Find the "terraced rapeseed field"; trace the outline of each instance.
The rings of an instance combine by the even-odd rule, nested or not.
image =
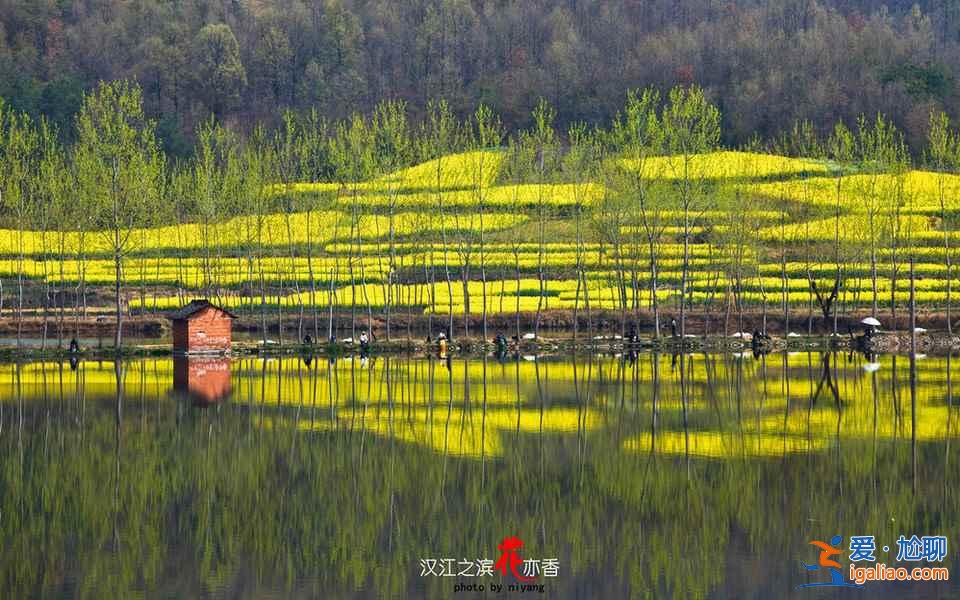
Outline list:
[[[868,306],[875,289],[881,308],[909,302],[908,261],[914,260],[916,301],[925,309],[940,310],[960,283],[947,261],[960,239],[951,222],[960,212],[951,199],[960,188],[960,177],[916,170],[901,174],[841,173],[823,161],[745,152],[722,151],[690,157],[660,156],[604,164],[587,179],[561,169],[547,177],[532,170],[523,180],[506,171],[506,151],[484,150],[446,156],[367,181],[302,183],[270,186],[271,197],[288,202],[289,211],[239,215],[205,223],[187,223],[132,230],[123,273],[130,309],[148,311],[173,309],[192,296],[208,296],[233,309],[255,311],[266,306],[346,310],[352,306],[398,314],[496,314],[550,310],[646,311],[653,305],[654,289],[661,310],[673,310],[685,286],[690,306],[816,309],[811,281],[828,290],[839,277],[838,302],[848,311]],[[0,231],[0,274],[67,289],[111,284],[115,273],[109,238],[104,232],[26,232]],[[646,197],[617,188],[616,178],[604,179],[603,171],[640,175],[649,185]],[[676,199],[683,168],[693,171],[696,197],[692,210],[684,211]]]

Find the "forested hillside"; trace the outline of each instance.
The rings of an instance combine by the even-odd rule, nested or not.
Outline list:
[[[313,109],[331,119],[370,109],[383,98],[405,99],[416,114],[432,99],[446,97],[455,113],[465,116],[481,101],[502,115],[507,128],[529,125],[530,110],[542,95],[556,108],[560,127],[575,120],[606,124],[621,105],[626,89],[694,83],[703,87],[722,112],[725,144],[742,145],[755,136],[770,139],[799,119],[810,120],[825,133],[839,118],[851,123],[858,114],[885,113],[899,126],[914,151],[922,146],[929,112],[942,108],[956,118],[956,79],[960,65],[960,1],[930,0],[916,4],[901,0],[537,0],[1,0],[0,9],[0,94],[13,108],[49,118],[67,138],[75,137],[74,116],[82,104],[82,94],[100,80],[137,79],[143,88],[146,113],[159,121],[158,133],[168,152],[190,154],[196,125],[212,113],[227,123],[277,122],[282,108]]]

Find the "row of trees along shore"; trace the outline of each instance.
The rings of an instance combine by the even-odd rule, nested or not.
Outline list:
[[[916,162],[936,172],[943,257],[947,265],[946,310],[949,324],[956,198],[948,176],[960,166],[959,137],[943,113],[930,113],[928,150],[920,157],[910,155],[900,134],[882,115],[838,125],[827,138],[818,137],[809,123],[798,122],[791,133],[746,149],[823,160],[836,184],[832,206],[816,215],[810,205],[785,199],[775,206],[782,234],[776,242],[761,240],[756,197],[707,171],[699,155],[720,149],[720,112],[698,87],[676,87],[664,95],[654,89],[631,92],[614,122],[602,126],[578,123],[558,132],[553,108],[542,99],[534,109],[531,128],[508,133],[486,105],[461,120],[442,99],[431,104],[424,120],[412,123],[402,102],[384,101],[371,113],[333,122],[316,113],[285,113],[282,127],[242,135],[211,120],[199,127],[194,158],[184,162],[166,157],[157,142],[156,123],[144,116],[141,91],[134,83],[105,82],[86,95],[76,121],[76,142],[63,146],[53,126],[0,105],[0,186],[4,226],[9,229],[12,268],[0,282],[0,315],[16,319],[19,346],[26,314],[42,317],[44,345],[53,322],[58,343],[87,316],[95,286],[86,279],[91,259],[112,261],[112,311],[116,320],[115,346],[121,347],[127,301],[138,297],[140,311],[159,310],[158,296],[241,297],[239,310],[258,315],[263,329],[284,318],[284,295],[297,294],[297,338],[335,334],[335,305],[350,297],[350,335],[382,318],[388,340],[399,323],[411,324],[436,298],[440,284],[448,297],[444,319],[428,310],[428,327],[455,331],[454,289],[463,288],[463,334],[490,337],[488,310],[499,281],[500,313],[514,313],[517,336],[521,333],[520,279],[534,275],[540,284],[533,326],[538,333],[547,307],[549,280],[561,277],[576,281],[573,325],[577,331],[584,311],[591,330],[599,299],[592,296],[588,272],[594,257],[607,272],[623,329],[633,314],[649,310],[659,336],[665,309],[677,316],[680,336],[686,334],[691,313],[691,275],[708,270],[716,284],[699,303],[707,314],[715,307],[742,327],[746,283],[756,281],[765,327],[768,307],[779,304],[786,332],[791,322],[790,282],[799,277],[808,291],[807,326],[812,331],[815,310],[836,329],[839,310],[897,311],[897,280],[914,261],[906,176]],[[847,237],[843,185],[853,173],[863,190],[856,244]],[[870,266],[868,299],[843,295],[847,264],[865,258]],[[382,176],[427,161],[432,171],[416,183],[423,202],[413,210],[403,202],[410,182]],[[663,282],[665,243],[680,244],[679,282]],[[493,157],[501,158],[496,181],[512,186],[513,202],[489,201]],[[765,292],[760,264],[780,264],[781,297]],[[789,225],[832,218],[832,241],[815,240],[806,229]],[[163,259],[176,261],[176,285],[148,285],[152,268],[159,275]],[[404,242],[443,250],[416,265],[405,259]],[[572,259],[551,266],[546,248],[566,235]],[[471,283],[481,281],[480,331],[471,331]],[[150,251],[146,238],[159,226],[177,242]],[[186,290],[179,275],[198,263],[200,289]],[[242,283],[223,281],[221,271],[234,263],[246,273]],[[509,247],[514,261],[490,260],[492,242]],[[565,204],[552,203],[553,185],[562,182],[573,199]],[[692,260],[691,245],[710,241],[708,261]],[[514,307],[504,306],[503,288],[511,279],[518,285]],[[520,228],[497,227],[497,216],[525,216]],[[297,182],[331,182],[328,193],[299,189]],[[282,219],[283,240],[267,233],[269,219]],[[524,264],[520,256],[531,243],[537,246],[535,265]],[[467,209],[449,201],[453,193],[472,195]],[[879,280],[890,277],[890,301],[885,308]],[[378,203],[369,202],[368,182],[378,178]],[[814,273],[813,261],[832,263],[833,273]],[[28,261],[40,262],[40,277],[24,275]],[[370,298],[371,283],[382,287],[382,302]],[[369,228],[371,215],[381,219],[387,231]],[[668,308],[660,296],[667,287],[675,291]],[[24,305],[30,285],[35,293],[34,309]],[[805,273],[791,273],[796,261],[806,262]],[[881,269],[881,255],[889,257],[892,268]],[[76,265],[75,277],[64,271],[66,262]],[[296,276],[306,258],[307,278]],[[374,263],[383,277],[367,273]],[[756,161],[777,158],[755,153]]]

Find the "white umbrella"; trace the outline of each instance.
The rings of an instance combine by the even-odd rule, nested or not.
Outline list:
[[[880,369],[881,366],[880,363],[874,362],[870,362],[863,365],[863,370],[869,373],[873,373]]]
[[[877,327],[881,325],[880,321],[873,317],[868,317],[861,320],[861,324]]]

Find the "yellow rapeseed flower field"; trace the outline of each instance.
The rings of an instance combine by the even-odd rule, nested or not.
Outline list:
[[[130,307],[171,308],[194,289],[214,293],[226,306],[245,307],[263,303],[288,306],[391,306],[415,312],[491,313],[581,307],[616,309],[651,305],[651,274],[656,266],[658,299],[667,304],[678,301],[686,252],[688,300],[693,303],[726,303],[733,294],[741,302],[810,306],[809,277],[828,286],[835,275],[834,236],[839,233],[843,266],[842,302],[861,302],[873,292],[868,252],[875,252],[879,279],[875,289],[889,302],[892,273],[898,280],[893,299],[907,301],[905,261],[915,260],[917,300],[930,306],[945,303],[948,286],[957,291],[957,272],[945,262],[960,245],[960,228],[953,224],[959,213],[960,176],[916,170],[898,174],[846,172],[842,177],[825,162],[750,152],[722,151],[692,157],[688,165],[675,155],[621,163],[650,179],[659,178],[674,186],[685,166],[692,177],[710,181],[706,195],[690,214],[689,245],[683,248],[684,212],[668,197],[659,199],[652,214],[657,234],[652,252],[638,205],[627,195],[608,196],[602,181],[570,181],[572,174],[557,172],[542,183],[506,181],[500,175],[507,157],[502,151],[486,150],[450,155],[363,182],[294,183],[271,191],[294,196],[294,212],[236,216],[209,223],[188,223],[132,230],[123,267],[123,284],[151,289],[145,301],[131,293]],[[0,275],[11,279],[19,275],[56,286],[112,284],[115,274],[106,232],[23,232],[0,229]],[[305,196],[317,194],[327,199],[316,203]],[[941,216],[941,197],[946,204],[947,222]],[[487,280],[486,291],[478,280],[482,271]],[[542,299],[538,273],[545,276]],[[444,279],[450,273],[452,296]],[[835,215],[839,184],[839,221]],[[578,291],[577,268],[583,277]]]

